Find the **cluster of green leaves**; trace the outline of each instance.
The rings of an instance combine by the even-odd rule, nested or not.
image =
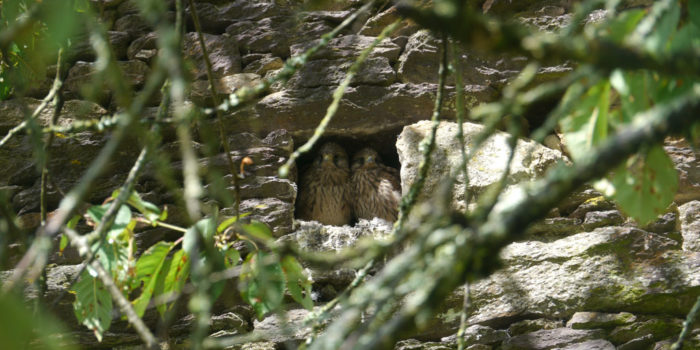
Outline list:
[[[700,81],[696,79],[663,76],[648,70],[625,71],[618,69],[585,89],[582,84],[572,85],[565,94],[561,104],[577,99],[576,109],[559,121],[570,153],[575,161],[588,157],[606,138],[627,125],[643,120],[649,116],[643,112],[688,93]],[[595,183],[598,189],[615,200],[625,212],[641,224],[647,224],[664,212],[671,203],[678,187],[678,176],[671,160],[662,147],[657,145],[643,150],[616,169],[611,177]],[[592,37],[601,37],[625,46],[636,46],[653,56],[663,58],[700,49],[700,2],[689,1],[687,19],[682,21],[680,4],[674,1],[662,8],[657,3],[658,21],[651,31],[644,31],[649,24],[643,9],[627,11],[609,21],[588,26],[585,31]]]
[[[67,47],[82,23],[80,19],[87,5],[88,0],[70,1],[49,1],[42,5],[42,11],[36,13],[32,11],[33,6],[42,1],[35,0],[5,0],[0,3],[0,30],[6,30],[13,26],[21,29],[0,53],[0,100],[5,100],[17,92],[23,93],[27,89],[38,84],[45,79],[48,65],[55,63],[56,53],[59,47]],[[19,24],[24,22],[29,23],[25,26]]]
[[[150,223],[154,226],[161,225],[168,212],[142,199],[137,193],[132,193],[126,204],[120,207],[112,225],[106,232],[105,238],[92,243],[92,251],[94,256],[111,276],[117,286],[127,298],[132,295],[138,295],[131,302],[138,316],[142,317],[150,305],[154,305],[162,318],[173,307],[174,301],[182,291],[190,276],[190,267],[193,256],[212,267],[212,272],[221,272],[228,269],[240,268],[239,286],[242,297],[255,309],[258,319],[279,308],[287,291],[296,302],[309,309],[313,307],[311,296],[311,282],[296,259],[290,256],[280,258],[277,254],[260,250],[254,242],[271,242],[274,238],[268,226],[258,221],[237,225],[237,221],[248,214],[226,219],[217,226],[215,218],[204,218],[185,231],[183,237],[173,242],[160,241],[145,250],[137,259],[134,255],[135,245],[134,229],[139,221]],[[113,309],[112,297],[95,271],[88,265],[72,291],[75,295],[74,310],[77,319],[94,333],[99,341],[111,325]],[[104,217],[111,203],[89,207],[85,215],[88,222],[99,223]],[[242,262],[238,251],[233,246],[232,236],[245,237],[253,249]],[[225,279],[219,278],[212,283],[211,295],[214,300],[223,292]],[[77,215],[67,226],[75,227],[80,219]],[[60,247],[62,251],[68,242],[64,235]],[[235,229],[240,229],[242,235],[230,235]],[[114,192],[111,198],[116,199],[119,192]]]

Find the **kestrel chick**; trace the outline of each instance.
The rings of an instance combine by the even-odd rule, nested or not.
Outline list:
[[[353,193],[352,207],[355,216],[359,219],[370,219],[377,217],[393,222],[397,219],[399,202],[401,197],[401,193],[399,175],[396,169],[380,164],[381,160],[377,152],[370,148],[365,148],[353,155],[351,185]]]
[[[298,218],[306,220],[315,220],[327,225],[335,225],[339,226],[351,223],[351,209],[347,197],[350,175],[347,152],[337,144],[328,142],[322,146],[312,165],[301,177],[296,209]]]

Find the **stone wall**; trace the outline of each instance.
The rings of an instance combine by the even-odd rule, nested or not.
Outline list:
[[[501,252],[503,269],[471,286],[473,310],[465,336],[471,349],[664,349],[679,331],[681,319],[700,292],[700,178],[698,154],[681,140],[668,140],[666,148],[675,161],[682,180],[675,207],[650,226],[639,228],[593,189],[583,189],[562,203],[549,217],[530,228],[528,241],[513,243]],[[296,168],[289,180],[277,177],[277,170],[297,145],[307,140],[325,113],[334,89],[355,57],[377,36],[383,27],[399,17],[393,9],[381,7],[366,15],[336,38],[284,86],[273,86],[273,92],[248,108],[223,115],[224,127],[235,165],[245,156],[253,158],[241,184],[241,210],[271,226],[276,236],[314,250],[339,250],[365,236],[382,237],[391,229],[386,222],[363,220],[351,226],[335,227],[294,220]],[[350,153],[368,144],[377,148],[390,165],[401,169],[403,191],[415,180],[419,146],[433,108],[440,51],[437,38],[406,21],[398,31],[378,45],[349,88],[323,138],[341,143]],[[308,9],[296,1],[196,0],[220,96],[275,73],[287,58],[304,51],[361,5],[361,1],[328,1],[325,8]],[[141,89],[157,51],[153,32],[139,16],[136,7],[127,0],[104,1],[103,21],[109,24],[109,39],[128,84]],[[24,229],[30,232],[38,225],[40,175],[35,168],[30,136],[16,136],[0,152],[0,190],[9,197]],[[242,348],[275,349],[304,341],[310,330],[299,328],[291,334],[282,333],[275,315],[258,322],[237,295],[234,282],[215,307],[210,330],[216,336],[239,334],[254,330],[268,334],[266,343],[248,344]],[[117,109],[108,88],[84,88],[94,74],[95,57],[86,41],[79,44],[66,83],[66,103],[59,125],[103,117]],[[109,137],[109,133],[85,132],[72,137],[57,137],[51,149],[48,207],[53,210],[65,191],[73,187]],[[468,107],[496,99],[507,82],[528,62],[524,57],[494,56],[464,48],[458,53],[463,61]],[[491,11],[549,31],[570,20],[571,1],[546,1],[496,2]],[[446,303],[434,326],[397,345],[396,349],[454,349],[463,293],[460,289]],[[65,297],[55,310],[85,348],[139,348],[139,340],[124,321],[116,320],[101,344],[74,320],[70,297]],[[509,186],[536,179],[553,164],[566,158],[558,151],[523,140]],[[504,134],[499,134],[472,164],[469,191],[479,194],[499,177],[500,168],[494,166],[506,157]],[[97,205],[119,187],[139,153],[138,142],[127,142],[86,200]],[[188,98],[199,106],[212,106],[201,49],[190,22],[182,49],[194,81]],[[455,124],[443,123],[439,129],[435,163],[422,196],[426,198],[459,157],[454,134]],[[32,110],[49,90],[55,72],[48,71],[46,81],[38,85],[26,97],[0,102],[0,135],[23,120],[23,105]],[[59,294],[78,271],[79,256],[71,250],[62,255],[53,254],[48,275],[48,301]],[[318,305],[335,297],[354,277],[354,270],[313,271],[315,297]],[[201,165],[228,174],[225,154],[206,158],[204,128],[217,126],[215,118],[202,120],[193,134]],[[173,195],[157,183],[150,168],[135,187],[146,199],[161,205],[174,205]],[[137,232],[140,250],[159,240],[174,240],[179,234],[165,229],[142,227]],[[179,347],[187,347],[187,331],[193,319],[184,312],[169,332]],[[174,132],[166,127],[160,153],[171,155],[176,174],[181,170]],[[540,68],[537,81],[553,80],[572,69],[568,64]],[[449,80],[444,118],[453,118],[453,80]],[[295,326],[308,312],[290,302],[289,318]],[[144,118],[151,118],[160,99],[154,97]],[[172,207],[169,222],[182,223],[177,207]],[[689,348],[700,348],[700,335],[696,328]],[[158,314],[148,311],[145,321],[155,328]],[[477,134],[480,126],[467,123],[467,138]],[[471,204],[456,195],[454,206],[460,210]],[[9,263],[18,261],[22,247],[13,247]],[[541,122],[542,115],[529,115],[531,127]],[[48,111],[38,118],[43,126],[49,123]],[[455,193],[464,193],[464,183],[457,183]],[[302,170],[310,156],[303,156],[298,165]],[[535,162],[526,153],[534,149]],[[630,5],[649,5],[638,0]],[[30,288],[28,298],[37,297]]]

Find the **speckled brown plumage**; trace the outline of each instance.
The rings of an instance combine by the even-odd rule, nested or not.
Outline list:
[[[351,185],[351,200],[354,216],[359,219],[370,219],[377,217],[393,222],[397,219],[399,202],[401,197],[401,193],[399,175],[396,169],[383,165],[377,152],[370,148],[365,148],[353,155]]]
[[[347,153],[338,145],[334,143],[326,143],[321,148],[313,163],[302,176],[300,182],[296,208],[298,218],[305,220],[315,220],[327,225],[342,225],[349,224],[351,219],[351,209],[347,197],[350,174]]]

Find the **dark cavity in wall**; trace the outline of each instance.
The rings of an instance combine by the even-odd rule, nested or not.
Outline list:
[[[311,151],[301,155],[297,160],[297,169],[299,169],[299,180],[310,166],[318,154],[321,147],[328,142],[333,142],[338,144],[347,152],[349,165],[351,166],[353,155],[362,149],[368,147],[372,148],[378,152],[381,158],[381,163],[399,170],[401,165],[397,154],[396,143],[397,138],[403,127],[401,127],[373,134],[359,136],[355,135],[343,136],[327,136],[318,140]],[[296,138],[294,141],[296,146],[299,147],[305,143],[307,139]]]
[[[375,149],[380,155],[382,159],[382,163],[393,168],[400,169],[400,163],[398,157],[396,146],[396,139],[403,128],[398,128],[370,135],[356,136],[332,136],[324,137],[318,140],[311,151],[303,154],[298,158],[297,163],[300,176],[308,168],[315,158],[320,148],[327,142],[335,142],[345,149],[348,155],[349,162],[351,162],[354,154],[363,148],[368,147]],[[295,144],[298,148],[305,143],[306,139],[294,139]]]

